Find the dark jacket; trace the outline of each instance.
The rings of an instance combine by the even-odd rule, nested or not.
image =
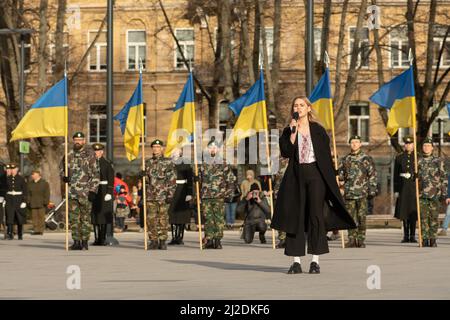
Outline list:
[[[189,204],[186,200],[186,196],[190,195],[191,197],[193,194],[193,172],[192,167],[188,164],[181,163],[176,165],[177,178],[176,178],[178,182],[176,188],[175,193],[169,208],[169,222],[172,224],[186,224],[190,223],[191,214],[191,210]]]
[[[244,224],[252,224],[250,225],[256,224],[260,222],[265,222],[266,219],[270,219],[270,214],[271,216],[269,204],[267,202],[266,198],[263,197],[260,203],[249,201],[245,199],[239,202],[236,208],[236,213],[245,217]]]
[[[15,176],[7,176],[7,192],[5,197],[6,203],[5,209],[6,213],[6,224],[21,224],[21,225],[26,223],[26,208],[20,208],[21,204],[26,202],[27,189],[25,179],[18,174]],[[8,194],[8,192],[21,192],[22,194],[18,195],[14,195]]]
[[[27,185],[27,201],[29,208],[34,209],[38,209],[45,208],[48,204],[50,200],[50,190],[48,182],[41,178],[38,182],[34,182],[31,178]]]
[[[409,154],[404,152],[396,157],[394,168],[394,192],[398,192],[399,196],[396,202],[394,217],[403,220],[407,219],[412,220],[417,220],[416,189],[414,175],[414,153]],[[407,174],[410,174],[409,178]]]
[[[6,193],[7,185],[6,172],[4,163],[0,162],[0,197],[5,197]]]
[[[114,170],[111,162],[103,157],[102,157],[96,161],[99,168],[100,174],[100,182],[95,200],[92,204],[92,224],[111,224],[113,219],[114,178]],[[112,199],[108,201],[105,201],[104,198],[106,194],[111,194]]]
[[[298,234],[305,231],[304,226],[299,228],[299,221],[305,220],[305,212],[300,211],[301,203],[306,199],[300,199],[300,191],[300,187],[298,179],[298,149],[297,136],[294,144],[291,143],[290,138],[291,132],[290,127],[286,127],[279,141],[281,156],[289,159],[289,163],[282,180],[279,190],[271,226],[275,229],[283,231],[293,234]],[[336,176],[332,161],[330,147],[330,140],[324,128],[316,122],[310,122],[310,132],[318,168],[322,176],[326,186],[326,194],[323,213],[325,221],[325,227],[327,231],[335,230],[352,229],[356,227],[355,223],[347,211],[336,181]]]

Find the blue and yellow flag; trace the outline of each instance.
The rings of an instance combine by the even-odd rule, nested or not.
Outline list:
[[[325,72],[322,76],[317,84],[314,88],[309,98],[313,109],[316,113],[319,120],[321,122],[325,129],[329,130],[332,129],[333,115],[332,101],[330,80],[329,75],[329,70],[330,69],[326,68]]]
[[[41,137],[66,136],[67,132],[67,78],[65,77],[57,83],[41,96],[36,103],[32,105],[28,112],[24,116],[12,133],[11,141],[30,138]]]
[[[165,153],[166,157],[170,156],[174,148],[180,148],[193,141],[194,126],[195,118],[194,82],[192,72],[191,72],[180,96],[173,110],[170,130],[169,131]],[[183,129],[184,133],[179,131]]]
[[[232,133],[227,142],[228,146],[233,145],[236,141],[236,143],[243,139],[248,137],[256,133],[251,131],[267,130],[266,105],[264,87],[264,77],[263,70],[261,70],[259,78],[247,92],[228,106],[238,118],[236,122]]]
[[[397,132],[398,128],[415,127],[416,116],[415,107],[416,103],[415,98],[415,94],[413,74],[413,70],[411,66],[409,69],[394,78],[383,86],[368,99],[378,105],[389,110],[389,116],[387,124],[387,132],[392,136]]]
[[[139,81],[137,86],[133,94],[128,102],[116,116],[113,119],[119,121],[121,130],[124,137],[124,144],[128,160],[131,161],[137,158],[139,154],[139,146],[141,137],[143,133],[144,120],[143,117],[143,110],[142,79],[142,74],[140,74]]]

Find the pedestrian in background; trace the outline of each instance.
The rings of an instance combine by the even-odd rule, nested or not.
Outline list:
[[[28,205],[31,210],[32,219],[33,225],[33,231],[30,235],[43,235],[45,228],[45,219],[46,209],[49,203],[50,199],[50,190],[48,182],[43,179],[39,170],[33,170],[31,174],[31,178],[27,186],[27,199]]]

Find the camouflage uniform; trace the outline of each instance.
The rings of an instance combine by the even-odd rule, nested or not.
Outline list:
[[[168,211],[170,202],[174,195],[176,187],[176,170],[174,164],[170,158],[166,158],[162,156],[149,158],[146,164],[146,174],[148,178],[147,191],[147,224],[149,239],[156,242],[161,241],[166,241],[168,237],[169,219]]]
[[[423,240],[435,240],[437,235],[438,227],[438,218],[440,205],[440,201],[446,198],[447,192],[447,175],[445,171],[443,159],[431,155],[427,156],[423,155],[418,159],[418,170],[420,206],[421,228],[422,236]]]
[[[220,240],[223,236],[223,229],[225,224],[224,199],[233,195],[236,180],[236,176],[232,173],[232,167],[224,162],[222,158],[214,158],[214,163],[203,163],[199,168],[199,173],[201,181],[201,199],[202,211],[205,215],[205,236],[206,240],[210,240],[215,239]]]
[[[90,148],[84,147],[80,150],[71,150],[68,154],[68,177],[70,178],[69,187],[69,199],[68,203],[69,209],[69,221],[72,233],[73,240],[89,240],[91,230],[90,225],[92,204],[88,201],[88,196],[90,192],[97,193],[100,180],[100,175],[99,170],[94,152]],[[61,172],[64,176],[64,158],[61,167]]]
[[[350,240],[364,241],[366,232],[366,221],[368,197],[375,197],[377,190],[377,175],[373,159],[362,151],[361,150],[356,153],[350,153],[341,159],[340,165],[338,170],[339,180],[344,182],[344,198],[346,203],[347,209],[359,228],[347,231]]]

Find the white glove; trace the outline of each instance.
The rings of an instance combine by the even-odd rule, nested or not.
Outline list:
[[[5,199],[3,198],[5,197],[0,197],[0,203],[3,203]]]
[[[397,192],[395,192],[394,195],[395,198],[398,198],[399,197],[399,193]]]
[[[106,194],[104,198],[104,201],[110,201],[112,198],[111,194]]]
[[[190,201],[192,198],[192,196],[191,195],[187,195],[185,199],[186,202]]]
[[[21,209],[27,208],[25,207],[27,206],[25,202],[22,202],[20,206]]]

